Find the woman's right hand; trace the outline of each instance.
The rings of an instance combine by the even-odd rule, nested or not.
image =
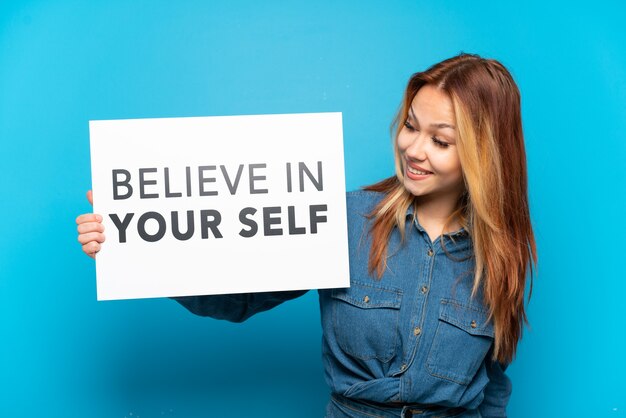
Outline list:
[[[88,213],[77,216],[76,220],[78,233],[78,240],[82,245],[83,251],[90,257],[95,259],[96,253],[100,251],[102,243],[105,241],[104,228],[102,224],[102,216],[98,214]],[[93,205],[93,199],[92,192],[90,189],[87,193],[88,202]]]

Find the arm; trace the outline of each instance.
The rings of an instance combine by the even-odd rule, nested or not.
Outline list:
[[[172,298],[194,314],[202,316],[208,316],[217,319],[224,319],[233,322],[242,322],[257,313],[268,310],[284,302],[301,296],[308,292],[308,290],[269,292],[253,293],[199,296],[177,297]]]
[[[484,399],[479,408],[482,418],[507,418],[506,409],[512,390],[512,385],[510,380],[505,373],[507,366],[491,360],[491,356],[489,353],[485,360],[487,368],[487,374],[489,378],[489,382],[484,391]]]

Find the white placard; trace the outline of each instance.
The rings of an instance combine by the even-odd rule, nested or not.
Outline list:
[[[107,240],[96,257],[97,299],[104,300],[327,288],[349,286],[346,209],[341,113],[299,114],[143,119],[89,121],[90,133],[94,212],[102,215]]]

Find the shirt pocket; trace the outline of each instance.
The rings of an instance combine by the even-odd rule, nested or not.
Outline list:
[[[398,325],[402,294],[402,290],[370,285],[353,281],[350,288],[333,289],[331,295],[333,302],[333,326],[337,343],[343,351],[356,358],[363,360],[370,360],[375,358],[383,362],[387,362],[392,359],[395,353],[398,341]]]
[[[467,386],[475,376],[494,340],[494,331],[493,324],[487,320],[489,312],[478,307],[466,305],[450,299],[442,299],[437,327],[427,359],[427,369],[432,376],[448,380]]]

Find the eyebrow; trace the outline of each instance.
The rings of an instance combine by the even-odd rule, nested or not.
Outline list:
[[[434,123],[429,125],[431,126],[429,127],[440,128],[446,128],[455,129],[455,126],[445,123]],[[416,121],[418,121],[418,120],[413,111],[412,107],[410,107],[409,110],[409,114],[412,119]]]

